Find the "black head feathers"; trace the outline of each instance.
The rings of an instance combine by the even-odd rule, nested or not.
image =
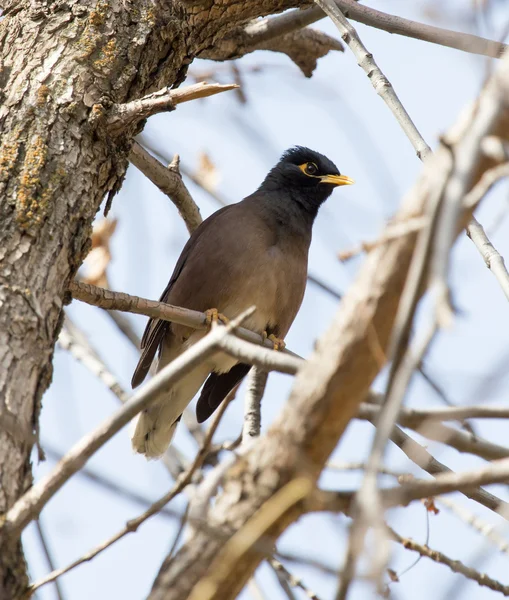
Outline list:
[[[297,146],[285,151],[280,160],[269,173],[260,187],[260,191],[276,191],[287,192],[289,197],[305,207],[311,209],[316,213],[319,207],[330,195],[336,186],[353,184],[353,180],[341,174],[335,164],[324,155],[305,147]]]

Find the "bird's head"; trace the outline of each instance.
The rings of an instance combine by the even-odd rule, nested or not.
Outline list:
[[[317,209],[331,194],[335,187],[354,184],[353,179],[341,174],[333,162],[325,156],[308,148],[297,146],[285,151],[280,160],[267,176],[260,188],[275,190],[279,189],[289,191],[291,195],[297,198],[301,197],[303,202]]]

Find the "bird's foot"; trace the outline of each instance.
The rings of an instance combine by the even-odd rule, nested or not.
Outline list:
[[[229,319],[215,308],[212,308],[205,311],[206,318],[205,325],[209,328],[214,324],[221,322],[225,325],[229,324]]]
[[[284,350],[286,346],[286,344],[282,338],[278,338],[273,334],[267,335],[267,331],[264,331],[262,335],[264,341],[268,339],[269,340],[273,342],[273,348],[275,351]]]

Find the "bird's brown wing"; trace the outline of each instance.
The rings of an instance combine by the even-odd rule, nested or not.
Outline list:
[[[229,393],[247,374],[252,366],[248,364],[240,363],[231,368],[228,372],[223,374],[213,373],[210,374],[203,388],[197,403],[196,412],[198,423],[201,423],[208,419],[219,406]]]
[[[131,385],[134,388],[141,384],[146,376],[154,359],[156,353],[161,343],[169,331],[171,326],[170,322],[158,319],[149,318],[141,342],[141,347],[142,353],[132,378]],[[193,233],[187,242],[177,262],[171,277],[159,300],[163,303],[167,301],[172,288],[182,271],[197,241],[216,219],[221,214],[232,207],[224,207],[216,212],[203,222]]]

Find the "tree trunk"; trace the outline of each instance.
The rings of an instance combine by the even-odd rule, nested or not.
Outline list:
[[[12,0],[4,4],[4,17],[0,24],[0,392],[2,422],[10,422],[11,428],[0,428],[0,513],[4,513],[31,484],[30,454],[42,396],[51,381],[53,348],[60,328],[67,287],[88,251],[92,220],[104,196],[118,191],[125,173],[133,131],[111,140],[104,127],[104,117],[112,103],[123,103],[165,86],[181,84],[191,60],[224,36],[226,32],[252,18],[287,8],[293,4],[284,0],[206,3],[153,0],[78,2]],[[26,570],[19,540],[0,539],[0,599],[19,598],[27,584]]]

